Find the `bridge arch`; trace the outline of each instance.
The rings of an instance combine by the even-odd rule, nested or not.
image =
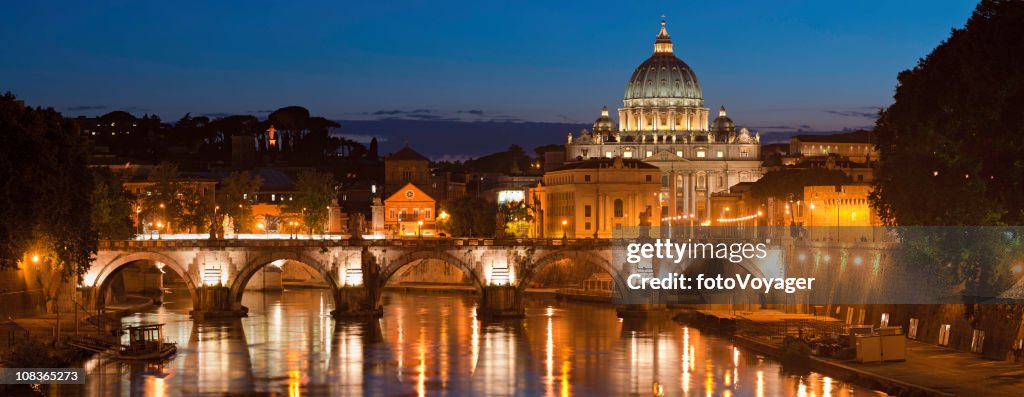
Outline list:
[[[409,265],[418,260],[431,259],[443,261],[459,269],[468,276],[478,291],[482,289],[484,284],[474,266],[462,259],[448,252],[441,250],[422,249],[405,253],[394,259],[389,260],[381,269],[378,288],[383,288],[390,279],[402,268]]]
[[[525,290],[534,276],[542,269],[558,261],[567,260],[586,263],[597,266],[606,272],[612,277],[614,292],[621,296],[625,296],[626,290],[626,285],[625,280],[628,275],[624,270],[615,269],[607,259],[591,251],[573,251],[556,250],[541,257],[528,266],[528,270],[519,281],[516,288],[521,291]]]
[[[335,300],[338,295],[339,287],[337,275],[329,266],[322,261],[305,254],[293,251],[277,251],[263,253],[248,261],[235,275],[230,283],[230,295],[232,304],[237,308],[241,308],[242,297],[249,280],[260,270],[278,260],[289,260],[301,263],[315,270],[327,283]]]
[[[185,267],[170,256],[158,252],[146,251],[121,254],[100,267],[98,271],[92,274],[87,274],[87,278],[95,275],[91,283],[94,308],[101,308],[105,307],[105,292],[108,287],[113,275],[119,270],[130,263],[142,260],[162,263],[165,269],[170,269],[184,280],[194,305],[197,301],[197,286],[195,280]]]

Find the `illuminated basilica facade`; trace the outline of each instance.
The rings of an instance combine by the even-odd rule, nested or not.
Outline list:
[[[675,55],[672,42],[663,20],[654,45],[654,53],[636,68],[627,84],[622,108],[618,109],[618,122],[613,121],[606,106],[591,129],[567,136],[566,159],[570,162],[596,158],[618,157],[641,160],[659,168],[661,172],[661,217],[693,214],[701,220],[711,219],[711,194],[726,191],[739,182],[754,182],[761,177],[760,136],[743,128],[737,129],[722,106],[716,118],[709,123],[709,109],[704,106],[703,94],[695,73],[687,64]]]

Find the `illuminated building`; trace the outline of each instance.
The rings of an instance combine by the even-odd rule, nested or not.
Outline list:
[[[613,158],[638,159],[655,166],[661,171],[659,177],[661,199],[654,214],[657,218],[687,214],[696,214],[703,219],[711,218],[711,194],[727,191],[737,183],[758,180],[762,174],[760,158],[760,136],[743,127],[738,130],[722,106],[717,117],[709,124],[708,108],[704,107],[703,92],[694,71],[674,53],[672,41],[662,20],[661,29],[656,38],[652,55],[637,67],[628,81],[622,107],[618,111],[618,123],[614,122],[605,107],[590,131],[584,130],[578,135],[569,134],[566,143],[566,160],[571,162],[597,158]]]
[[[658,226],[660,222],[658,210],[661,187],[658,167],[636,160],[617,157],[613,159],[590,159],[566,165],[544,174],[543,184],[531,190],[529,196],[537,213],[534,220],[536,237],[553,238],[587,238],[596,236],[600,238],[610,238],[617,227],[645,225]]]
[[[384,223],[385,231],[388,236],[431,236],[435,234],[436,209],[436,201],[430,196],[412,183],[408,183],[384,201],[384,209],[385,219]]]

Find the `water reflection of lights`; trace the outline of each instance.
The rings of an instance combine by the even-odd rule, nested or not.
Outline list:
[[[807,390],[807,386],[805,382],[805,379],[801,378],[799,382],[797,393],[797,397],[807,397],[808,395]]]
[[[470,310],[472,320],[471,327],[471,368],[470,373],[474,374],[476,370],[480,351],[480,323],[476,316],[477,307],[473,306]]]
[[[546,395],[551,396],[553,395],[553,350],[554,346],[552,330],[552,319],[549,314],[547,321],[547,335],[545,348],[546,358],[546,378],[545,376]],[[549,306],[548,310],[550,310]]]
[[[688,327],[684,327],[683,329],[682,366],[681,386],[685,395],[689,393],[691,377],[690,372],[690,368],[692,356],[690,354],[690,350],[689,331]]]
[[[288,372],[288,393],[289,397],[297,397],[301,396],[301,374],[299,370],[295,369]]]
[[[426,382],[427,378],[426,373],[426,351],[425,328],[421,327],[417,344],[417,359],[419,363],[416,368],[417,374],[417,384],[416,388],[418,396],[422,397],[426,395]]]
[[[756,397],[764,397],[764,371],[758,369],[756,379]]]
[[[823,382],[823,388],[822,397],[829,397],[831,396],[832,388],[832,379],[828,377],[824,377]]]

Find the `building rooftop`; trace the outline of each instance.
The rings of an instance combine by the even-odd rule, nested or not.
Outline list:
[[[636,159],[625,159],[617,157],[615,158],[593,158],[581,161],[566,164],[551,171],[559,171],[579,169],[599,169],[622,168],[649,169],[658,169],[658,167]]]
[[[405,146],[400,150],[396,152],[389,155],[385,160],[416,160],[429,161],[429,159],[421,154],[415,151],[408,146]]]
[[[825,135],[796,135],[790,138],[802,142],[831,143],[871,143],[873,139],[871,132],[864,130],[851,131],[853,132]]]

